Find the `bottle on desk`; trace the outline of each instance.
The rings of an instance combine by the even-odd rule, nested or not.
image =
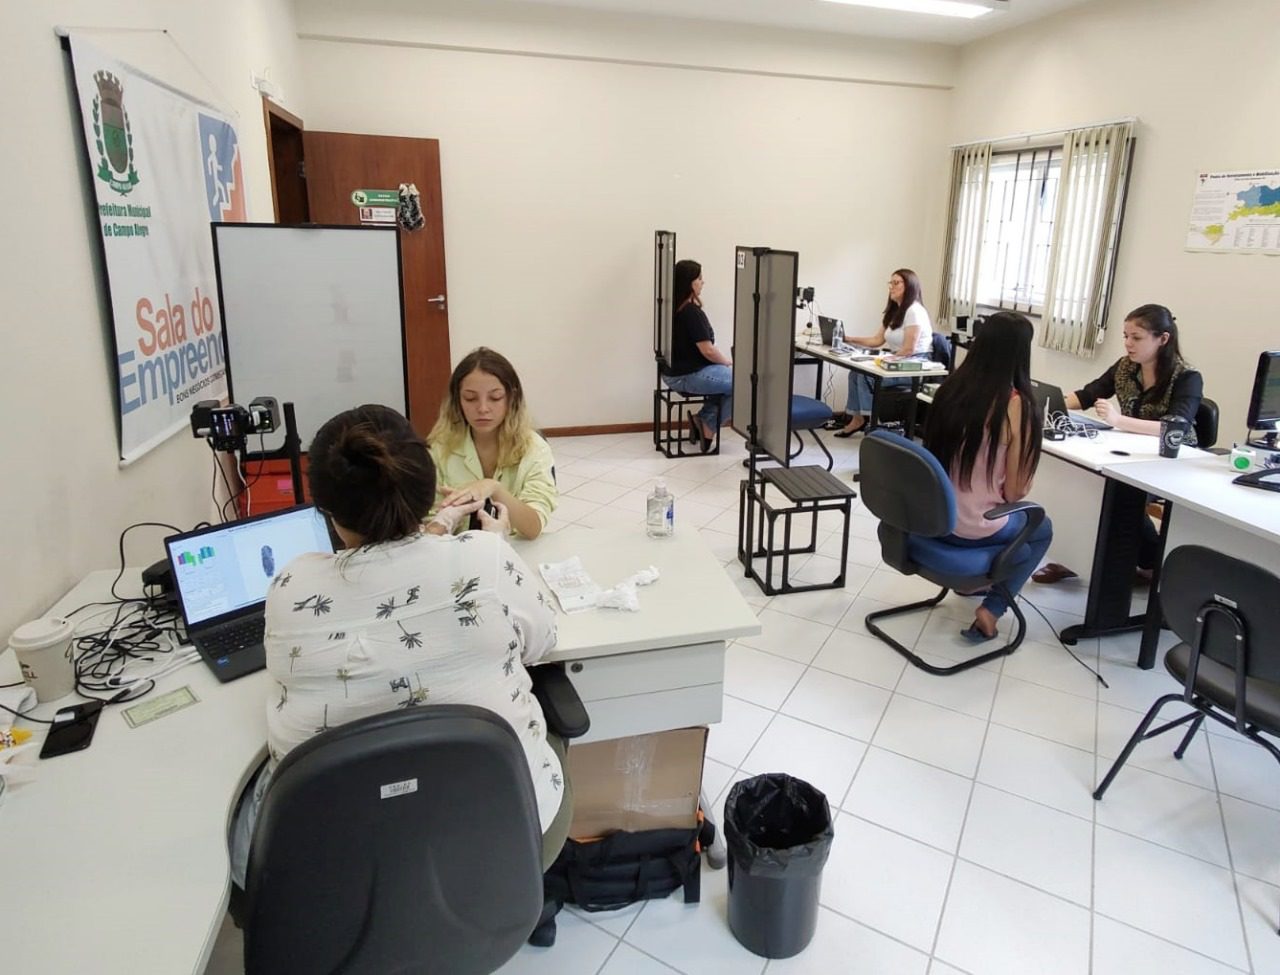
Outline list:
[[[838,351],[843,347],[844,341],[844,332],[842,323],[837,321],[832,331],[831,348],[834,351]]]
[[[658,479],[652,492],[648,495],[646,510],[646,530],[648,535],[655,538],[672,536],[674,529],[674,510],[673,497],[669,492],[663,479]]]

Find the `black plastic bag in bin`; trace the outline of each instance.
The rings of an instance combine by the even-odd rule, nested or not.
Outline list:
[[[808,783],[784,773],[766,773],[734,784],[725,803],[724,831],[728,848],[729,924],[737,940],[750,951],[767,958],[788,958],[800,952],[809,944],[816,927],[822,873],[834,834],[830,809],[826,796]]]

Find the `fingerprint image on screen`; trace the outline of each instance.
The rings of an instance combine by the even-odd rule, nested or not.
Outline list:
[[[273,553],[270,545],[263,545],[261,549],[262,567],[265,575],[269,578],[273,578],[275,573],[275,562]]]

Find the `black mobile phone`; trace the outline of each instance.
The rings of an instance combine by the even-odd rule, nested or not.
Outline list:
[[[498,511],[496,507],[490,499],[486,498],[482,505],[482,511],[490,516],[494,518],[498,517]],[[480,530],[482,527],[479,517],[479,512],[473,512],[469,517],[469,521],[468,530]]]
[[[103,705],[97,701],[91,701],[61,709],[54,714],[53,723],[41,749],[40,758],[45,759],[85,749],[91,743]]]

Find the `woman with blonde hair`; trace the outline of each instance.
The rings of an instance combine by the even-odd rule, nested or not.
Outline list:
[[[527,410],[522,385],[511,363],[497,351],[481,346],[464,357],[454,370],[438,419],[429,436],[430,452],[438,472],[437,501],[432,520],[451,531],[462,525],[463,516],[473,502],[491,502],[499,517],[508,519],[512,530],[528,539],[540,535],[557,503],[558,493],[553,477],[554,459],[548,443],[533,428]]]

